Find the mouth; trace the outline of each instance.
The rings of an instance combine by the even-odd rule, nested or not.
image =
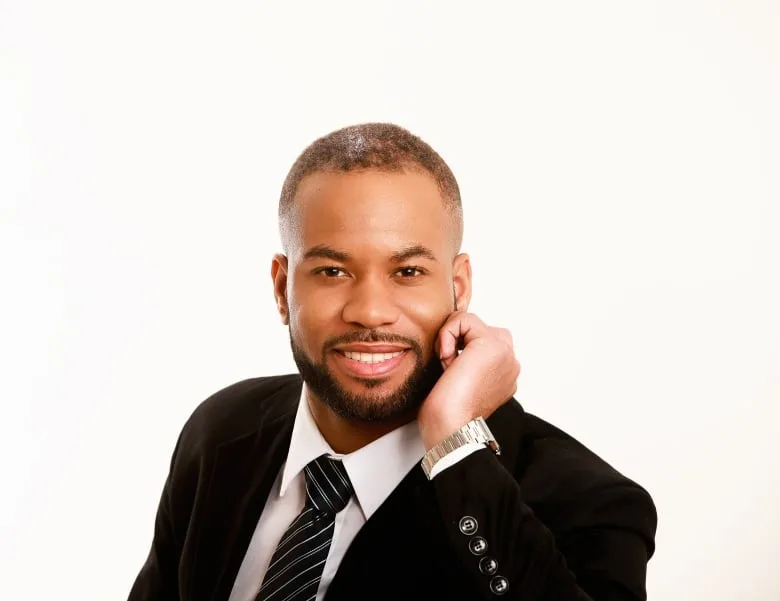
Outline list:
[[[402,364],[410,349],[393,345],[350,345],[333,350],[337,365],[349,376],[361,378],[370,378],[387,377]]]

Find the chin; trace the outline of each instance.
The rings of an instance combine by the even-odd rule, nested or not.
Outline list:
[[[405,380],[398,382],[393,382],[394,378],[352,378],[340,379],[339,383],[344,390],[350,393],[378,400],[382,398],[388,397],[400,391],[404,384]]]

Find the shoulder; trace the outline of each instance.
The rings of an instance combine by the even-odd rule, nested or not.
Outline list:
[[[302,381],[298,373],[278,376],[259,377],[243,380],[228,386],[214,393],[198,405],[182,428],[179,444],[191,449],[204,446],[211,446],[240,437],[257,429],[261,421],[281,417],[294,417],[300,397]]]
[[[549,487],[555,483],[564,486],[575,480],[586,480],[592,483],[625,480],[625,478],[606,461],[568,433],[539,417],[526,411],[519,402],[513,399],[500,407],[488,421],[502,446],[506,448],[511,458],[507,464],[517,476],[536,485],[537,474]]]
[[[586,479],[594,484],[628,480],[609,463],[571,435],[536,415],[525,412],[523,426],[523,450],[526,454],[527,469],[532,477],[536,472],[545,471],[555,473],[562,481]]]
[[[523,468],[521,483],[528,503],[541,518],[556,522],[562,528],[605,520],[609,523],[620,523],[643,534],[651,549],[657,521],[656,508],[648,491],[635,481],[620,472],[581,442],[559,428],[532,414],[524,413],[522,438],[519,461]]]

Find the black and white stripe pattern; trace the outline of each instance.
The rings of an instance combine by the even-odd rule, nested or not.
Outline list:
[[[302,512],[289,526],[275,550],[255,601],[309,601],[315,598],[333,535],[336,514],[345,507],[353,492],[348,476],[342,462],[323,455],[304,468],[307,493],[307,502]]]
[[[305,474],[308,500],[319,512],[336,514],[344,508],[352,495],[353,490],[342,461],[331,459],[324,455],[307,465],[304,469]]]

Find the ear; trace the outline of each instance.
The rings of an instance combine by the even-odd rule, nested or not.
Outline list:
[[[453,262],[453,289],[455,305],[455,310],[463,311],[467,311],[471,299],[472,289],[472,275],[469,255],[462,253],[456,256]]]
[[[274,294],[278,311],[280,315],[283,325],[289,325],[289,308],[287,296],[288,264],[288,260],[286,256],[282,254],[276,254],[273,258],[271,268],[271,275],[273,282]]]

